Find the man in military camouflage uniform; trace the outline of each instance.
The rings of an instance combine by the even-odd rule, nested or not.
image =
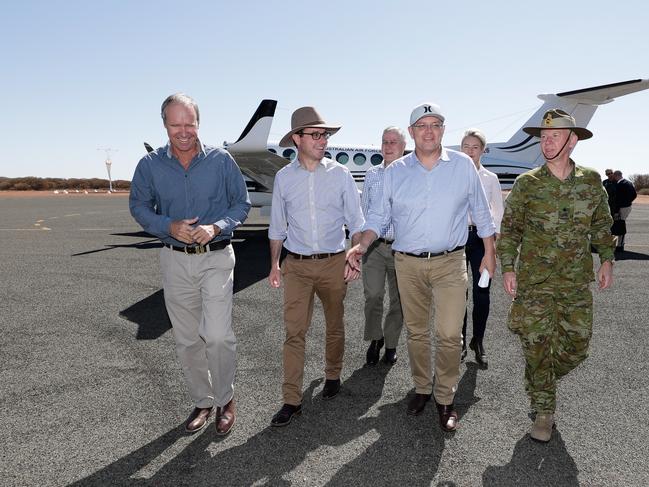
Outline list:
[[[526,363],[525,374],[526,389],[537,416],[530,432],[531,439],[543,442],[550,440],[554,422],[557,381],[586,359],[592,330],[592,295],[589,285],[594,279],[591,243],[598,249],[601,265],[597,273],[598,288],[606,290],[612,283],[614,241],[610,233],[611,219],[606,194],[596,171],[576,165],[569,157],[578,140],[592,137],[590,130],[575,126],[574,118],[562,110],[554,109],[545,113],[540,127],[525,127],[523,131],[541,139],[540,145],[546,164],[518,177],[506,202],[498,249],[506,292],[513,297],[508,327],[520,337]]]

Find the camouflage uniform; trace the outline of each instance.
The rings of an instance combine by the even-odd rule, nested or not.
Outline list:
[[[557,381],[582,362],[588,356],[588,346],[592,331],[592,296],[589,285],[594,279],[591,243],[598,249],[601,261],[613,260],[614,240],[610,233],[612,221],[605,192],[596,171],[573,164],[573,168],[569,176],[563,181],[555,177],[545,164],[518,177],[506,202],[498,249],[502,272],[516,272],[517,294],[511,305],[508,323],[509,328],[520,336],[526,363],[525,380],[532,407],[538,413],[555,413]]]

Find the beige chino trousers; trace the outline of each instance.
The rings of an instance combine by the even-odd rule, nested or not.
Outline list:
[[[187,254],[164,247],[159,254],[166,308],[169,315],[176,344],[176,351],[192,399],[196,407],[204,408],[214,406],[223,407],[233,398],[236,363],[236,340],[232,327],[233,272],[235,263],[233,246],[229,245],[223,249],[211,251],[201,254]]]
[[[411,370],[416,392],[422,394],[432,394],[439,404],[448,405],[453,403],[459,377],[461,346],[461,332],[466,303],[467,274],[464,251],[457,251],[448,254],[427,259],[395,253],[395,265],[405,325],[407,330],[407,341]],[[435,320],[434,327],[437,345],[435,356],[435,380],[434,389],[431,371],[431,336],[430,332],[431,308],[434,300],[435,308]]]
[[[391,245],[377,240],[373,244],[363,258],[362,276],[364,289],[365,304],[364,311],[365,317],[364,340],[369,341],[385,338],[385,348],[396,348],[398,343],[403,323],[403,319]],[[384,299],[386,284],[386,279],[389,293],[389,305],[383,326]]]

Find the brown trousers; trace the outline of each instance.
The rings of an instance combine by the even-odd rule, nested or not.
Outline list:
[[[284,318],[286,334],[283,349],[284,379],[282,391],[284,403],[294,405],[301,405],[305,356],[305,337],[311,323],[315,294],[322,302],[326,325],[325,364],[325,379],[340,379],[343,360],[345,339],[343,318],[344,310],[343,303],[347,287],[344,281],[345,252],[331,257],[318,260],[300,260],[288,255],[281,266],[284,283]]]

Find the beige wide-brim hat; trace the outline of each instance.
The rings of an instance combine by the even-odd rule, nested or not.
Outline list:
[[[545,112],[540,126],[535,126],[525,127],[521,130],[528,134],[539,138],[541,130],[548,129],[570,129],[576,134],[579,140],[589,139],[593,136],[592,132],[585,128],[577,127],[574,118],[566,112],[560,109],[553,109]]]
[[[292,114],[291,123],[291,130],[280,140],[279,145],[282,147],[290,147],[295,146],[292,135],[306,128],[320,128],[325,129],[332,134],[336,133],[341,127],[341,125],[328,124],[317,111],[314,107],[301,107]]]

